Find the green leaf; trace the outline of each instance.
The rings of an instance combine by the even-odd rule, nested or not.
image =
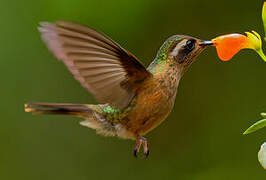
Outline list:
[[[262,12],[262,18],[264,26],[264,31],[266,34],[266,2],[264,2]],[[264,39],[266,42],[266,37]]]
[[[266,119],[263,119],[259,121],[254,124],[247,129],[243,134],[245,135],[251,133],[260,129],[264,127],[266,127]]]
[[[264,118],[266,118],[266,113],[261,113],[260,115]]]

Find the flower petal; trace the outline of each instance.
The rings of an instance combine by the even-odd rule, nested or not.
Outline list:
[[[217,53],[220,59],[224,61],[228,61],[229,60],[242,49],[248,46],[248,44],[250,44],[247,38],[247,36],[241,34],[235,33],[233,34],[228,34],[216,37],[216,38],[211,40],[213,41],[215,48],[216,46]]]
[[[262,44],[260,35],[257,32],[253,31],[251,32],[253,33],[249,32],[245,32],[247,36],[249,42],[245,48],[248,48],[256,50],[256,51],[262,48]]]
[[[261,147],[258,153],[258,159],[260,163],[266,171],[266,142],[264,142],[261,146]]]

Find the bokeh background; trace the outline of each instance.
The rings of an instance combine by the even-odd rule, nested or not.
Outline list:
[[[76,82],[62,63],[56,60],[43,44],[37,30],[38,22],[43,21],[70,20],[90,26],[106,34],[137,56],[146,66],[152,61],[158,49],[165,39],[174,34],[185,34],[208,40],[222,34],[255,30],[264,35],[261,17],[262,0],[247,1],[239,0],[210,0],[122,0],[118,1],[106,0],[1,0],[0,13],[0,100],[1,112],[0,129],[0,180],[69,180],[106,179],[110,180],[161,179],[199,180],[250,179],[254,180],[265,179],[266,173],[257,161],[257,153],[266,136],[265,129],[243,137],[242,132],[260,118],[259,113],[266,110],[265,84],[265,71],[266,65],[253,50],[243,50],[229,62],[220,62],[214,48],[208,48],[191,67],[182,80],[179,90],[174,110],[164,123],[148,135],[151,153],[149,159],[135,159],[132,155],[133,141],[97,136],[94,131],[81,126],[76,118],[64,116],[34,116],[29,113],[25,113],[23,104],[28,101],[53,102],[96,103],[92,96]]]

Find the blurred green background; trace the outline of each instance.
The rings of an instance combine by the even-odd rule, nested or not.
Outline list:
[[[45,21],[68,20],[88,25],[104,33],[133,53],[147,65],[151,62],[161,44],[170,36],[174,34],[185,34],[208,40],[222,34],[255,30],[263,35],[263,27],[261,19],[261,11],[263,0],[248,1],[238,0],[211,1],[207,0],[126,0],[115,1],[107,0],[47,0],[43,1],[29,0],[2,0],[0,8],[0,56],[1,106],[0,145],[0,180],[71,180],[106,179],[110,180],[161,179],[199,180],[250,179],[254,180],[265,179],[266,174],[257,161],[257,153],[266,136],[265,129],[243,137],[242,132],[260,118],[259,113],[266,110],[265,84],[265,71],[266,65],[254,51],[248,50],[243,50],[229,62],[223,62],[219,60],[214,48],[208,48],[191,67],[182,80],[179,90],[174,110],[164,123],[148,135],[151,153],[147,160],[135,159],[132,154],[133,141],[97,136],[94,131],[78,125],[78,119],[65,116],[34,116],[29,113],[25,113],[23,104],[28,101],[53,102],[96,103],[92,96],[84,89],[74,79],[61,62],[57,61],[46,48],[41,40],[37,30],[38,22]]]

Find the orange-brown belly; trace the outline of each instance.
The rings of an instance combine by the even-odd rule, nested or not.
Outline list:
[[[159,87],[155,88],[151,86],[140,92],[136,98],[135,105],[129,113],[127,117],[127,121],[125,125],[128,130],[137,136],[143,136],[156,127],[163,121],[164,121],[173,108],[175,98],[169,98],[169,96],[163,91]]]

